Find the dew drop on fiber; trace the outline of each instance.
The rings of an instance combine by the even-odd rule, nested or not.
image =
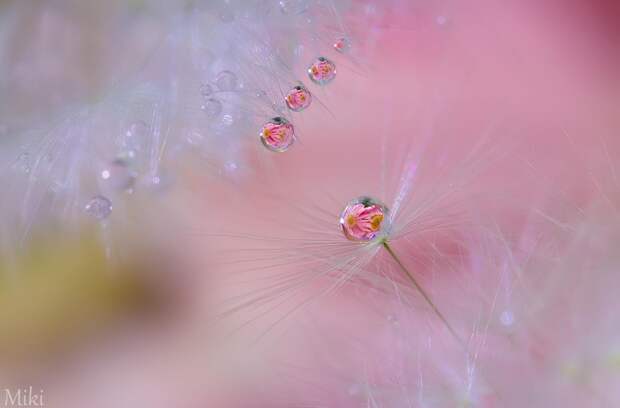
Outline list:
[[[349,202],[343,210],[339,220],[342,231],[346,238],[352,241],[361,242],[366,242],[371,241],[380,236],[385,230],[389,210],[386,206],[377,200],[366,196],[362,196]]]

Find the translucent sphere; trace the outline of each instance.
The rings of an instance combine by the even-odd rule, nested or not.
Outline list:
[[[295,138],[294,127],[285,119],[281,117],[276,117],[263,125],[260,134],[261,141],[266,148],[274,152],[283,152],[289,149],[293,145]]]
[[[289,91],[285,98],[285,101],[289,109],[295,112],[299,112],[304,110],[310,106],[312,101],[312,96],[310,92],[302,85],[298,85]]]
[[[329,83],[335,79],[336,75],[336,66],[333,62],[328,59],[323,57],[319,57],[316,61],[312,63],[308,69],[308,75],[311,80],[315,83],[319,85],[325,85]]]
[[[96,195],[85,205],[84,209],[85,213],[98,220],[103,220],[107,218],[111,215],[112,211],[112,202],[107,198],[100,195]]]
[[[333,45],[333,48],[337,51],[341,53],[345,53],[349,51],[351,47],[351,44],[349,39],[345,37],[341,37],[336,40]]]
[[[385,230],[389,211],[385,205],[378,201],[370,197],[363,196],[349,202],[342,212],[339,221],[343,232],[346,238],[352,241],[365,242],[373,240],[382,234]]]
[[[112,161],[100,172],[100,176],[105,186],[109,187],[112,191],[131,191],[134,187],[137,176],[135,172],[132,169],[129,161],[120,157]]]
[[[238,81],[237,76],[233,72],[225,70],[218,74],[215,82],[218,89],[222,91],[232,91],[236,90],[238,85]]]

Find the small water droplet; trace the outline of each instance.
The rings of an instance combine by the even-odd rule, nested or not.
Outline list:
[[[291,124],[285,119],[281,117],[276,117],[263,125],[260,134],[261,141],[266,148],[274,152],[285,152],[292,146],[295,140],[295,134],[293,125]]]
[[[309,7],[309,0],[280,0],[279,3],[280,9],[282,13],[292,15],[297,14],[301,14],[307,11]]]
[[[289,109],[295,112],[299,112],[304,110],[310,106],[312,101],[312,96],[310,92],[302,85],[298,85],[289,91],[285,98],[285,101]]]
[[[310,79],[315,83],[319,85],[325,85],[329,83],[335,79],[336,75],[336,66],[333,62],[328,59],[324,57],[320,57],[310,65],[307,72]]]
[[[351,43],[349,39],[345,37],[340,37],[342,38],[338,38],[334,43],[333,46],[335,50],[341,53],[345,53],[349,51],[351,47]]]
[[[92,217],[99,220],[103,220],[110,216],[112,212],[112,202],[107,198],[101,195],[97,195],[92,198],[84,207],[85,212]]]
[[[129,191],[133,189],[137,176],[135,172],[131,168],[129,161],[125,160],[124,158],[118,157],[112,161],[101,171],[100,176],[104,183],[104,186],[108,187],[114,191]]]
[[[233,91],[237,89],[238,83],[237,76],[233,72],[225,70],[225,71],[220,72],[217,76],[215,83],[219,90],[224,91]]]

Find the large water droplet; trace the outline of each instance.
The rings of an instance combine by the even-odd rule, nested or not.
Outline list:
[[[389,210],[385,205],[370,197],[363,196],[349,202],[342,212],[339,220],[343,233],[349,240],[362,242],[366,241],[370,241],[381,235],[385,230]]]

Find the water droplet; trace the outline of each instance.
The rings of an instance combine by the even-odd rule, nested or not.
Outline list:
[[[309,7],[309,0],[279,0],[279,4],[281,12],[285,14],[301,14],[307,11]]]
[[[506,310],[501,313],[500,318],[500,322],[505,326],[510,326],[514,324],[515,318],[513,313],[510,310]]]
[[[381,235],[385,231],[387,218],[389,211],[385,205],[370,197],[363,196],[350,201],[342,212],[339,221],[343,232],[346,238],[352,241],[365,242],[370,241]]]
[[[92,198],[84,207],[85,212],[92,217],[99,220],[103,220],[107,218],[112,212],[112,202],[104,196],[98,195]]]
[[[224,91],[234,91],[237,87],[238,83],[237,76],[233,72],[225,70],[225,71],[220,72],[217,76],[215,83],[219,90]]]
[[[349,39],[345,37],[340,37],[342,38],[338,38],[334,43],[333,46],[335,50],[341,53],[345,53],[349,51],[351,47],[351,43]]]
[[[211,85],[207,84],[202,84],[200,87],[200,92],[203,97],[207,97],[213,94],[213,89]]]
[[[129,162],[120,157],[110,162],[101,172],[100,175],[105,185],[114,191],[130,191],[133,189],[137,176],[131,168]]]
[[[302,85],[298,85],[289,91],[285,98],[285,101],[289,109],[295,112],[299,112],[304,110],[309,107],[312,101],[312,96],[310,92]]]
[[[325,85],[329,83],[335,79],[336,75],[336,65],[331,61],[324,57],[319,57],[316,61],[312,63],[308,69],[308,75],[311,80],[315,83],[319,85]]]
[[[201,107],[201,110],[210,118],[214,118],[221,114],[223,108],[222,104],[219,100],[213,98],[207,99]]]
[[[285,119],[281,117],[276,117],[263,125],[260,134],[261,141],[266,148],[274,152],[285,152],[293,145],[295,138],[294,127]]]

